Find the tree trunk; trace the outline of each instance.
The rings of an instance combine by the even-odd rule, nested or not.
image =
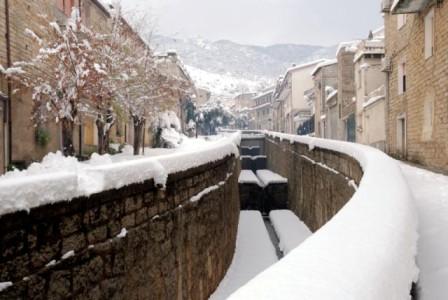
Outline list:
[[[98,154],[102,155],[106,153],[106,129],[106,125],[98,119],[96,122],[97,129],[98,141],[97,150]]]
[[[61,120],[62,126],[62,142],[63,152],[64,156],[74,156],[75,154],[75,149],[73,144],[74,138],[74,122],[66,118],[65,118]]]
[[[142,137],[144,122],[138,118],[134,117],[133,116],[134,134],[134,141],[133,145],[134,147],[134,155],[139,155],[142,139]]]
[[[110,130],[112,127],[114,123],[113,118],[109,114],[106,119],[107,119],[107,122],[103,122],[101,121],[101,117],[99,116],[96,121],[96,125],[98,130],[98,148],[97,150],[100,155],[106,154],[108,152],[110,144]]]

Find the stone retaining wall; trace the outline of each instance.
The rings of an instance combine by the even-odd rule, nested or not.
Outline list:
[[[239,213],[238,178],[240,162],[233,157],[227,157],[221,161],[169,176],[166,190],[156,187],[152,180],[120,189],[101,193],[93,196],[36,208],[29,213],[20,212],[0,217],[0,282],[12,281],[13,285],[0,293],[0,299],[200,299],[206,299],[216,288],[224,276],[232,260],[235,247]],[[191,198],[207,188],[225,181],[217,190],[211,192],[196,202],[190,202]],[[62,260],[63,255],[73,250],[74,255]]]
[[[317,148],[310,151],[308,146],[303,144],[290,142],[267,136],[266,141],[266,154],[268,158],[268,169],[288,178],[288,207],[297,214],[308,226],[312,231],[316,231],[331,219],[351,198],[356,190],[353,184],[359,185],[363,172],[358,162],[349,156],[333,151]]]

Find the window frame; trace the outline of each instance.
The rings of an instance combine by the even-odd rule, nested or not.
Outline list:
[[[430,58],[434,55],[435,45],[435,10],[433,6],[426,14],[424,17],[424,51],[425,59],[429,59]],[[430,36],[430,42],[427,41]],[[427,26],[431,25],[431,27],[430,28]]]
[[[402,95],[406,93],[407,89],[407,75],[406,64],[406,60],[401,60],[398,66],[398,75],[398,95]]]
[[[398,14],[397,17],[397,29],[400,30],[407,24],[407,14]]]

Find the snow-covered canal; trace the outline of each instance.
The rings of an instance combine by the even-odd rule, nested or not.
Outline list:
[[[271,241],[267,230],[260,212],[256,211],[241,211],[238,229],[236,248],[232,264],[225,277],[216,291],[210,298],[210,300],[222,300],[226,299],[235,291],[253,278],[267,268],[278,261],[275,248]]]
[[[401,164],[401,168],[406,178],[413,193],[419,213],[419,231],[418,256],[418,263],[420,270],[420,290],[419,292],[421,300],[445,300],[448,296],[448,177],[403,164]]]
[[[241,211],[240,216],[235,254],[232,264],[225,277],[216,291],[210,298],[210,300],[222,300],[226,299],[234,292],[269,267],[274,264],[284,255],[302,243],[305,239],[311,235],[311,231],[294,215],[292,211],[286,210],[271,211],[269,217],[264,219],[259,211]],[[280,248],[276,250],[274,243],[278,243]]]

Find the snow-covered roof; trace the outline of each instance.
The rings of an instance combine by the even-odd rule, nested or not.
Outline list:
[[[285,78],[286,78],[289,73],[300,70],[305,68],[309,68],[315,65],[317,65],[325,61],[325,59],[320,59],[318,60],[317,60],[306,63],[289,68],[286,73]]]
[[[312,76],[314,76],[320,69],[324,67],[333,65],[338,63],[337,59],[327,59],[323,61],[316,66],[311,73]]]
[[[340,43],[336,52],[336,58],[342,50],[346,51],[347,52],[353,52],[353,53],[357,51],[359,43],[362,41],[360,40],[355,40],[351,41],[345,42]]]
[[[381,86],[369,93],[370,94],[366,97],[366,101],[363,104],[363,108],[365,108],[375,103],[380,100],[385,99],[386,90],[385,89],[385,85],[381,85]]]
[[[272,88],[260,94],[258,94],[252,99],[254,100],[264,97],[270,94],[274,93],[275,88]]]
[[[383,39],[385,36],[385,27],[383,26],[380,27],[372,31],[373,36],[374,40],[375,38],[379,38]]]
[[[256,110],[268,107],[272,105],[272,104],[268,102],[269,103],[260,104],[262,105],[255,106],[251,109]]]
[[[421,11],[426,8],[429,4],[433,2],[433,0],[394,0],[394,1],[391,7],[391,12],[394,14],[399,14],[416,13]]]
[[[369,99],[368,100],[368,101],[363,104],[363,108],[366,108],[379,101],[380,100],[385,99],[385,95],[381,95],[379,96],[373,97]]]
[[[338,94],[338,90],[336,89],[330,93],[327,97],[326,99],[327,103],[329,101]]]

